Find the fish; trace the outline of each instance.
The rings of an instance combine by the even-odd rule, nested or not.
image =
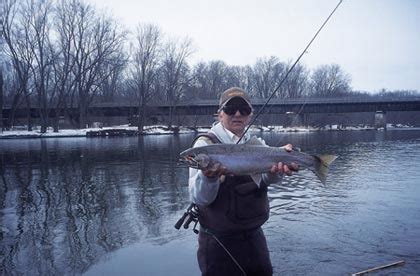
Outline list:
[[[199,169],[208,169],[218,163],[227,168],[227,174],[240,175],[253,175],[270,172],[272,166],[281,162],[287,165],[293,162],[304,168],[312,170],[321,182],[325,185],[330,165],[337,157],[336,155],[328,154],[321,155],[304,153],[298,150],[287,151],[281,147],[273,147],[261,145],[250,144],[211,144],[204,146],[190,148],[180,153],[180,161],[184,163],[189,167]]]

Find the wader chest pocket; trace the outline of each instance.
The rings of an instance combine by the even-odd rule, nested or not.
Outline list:
[[[261,189],[253,182],[248,182],[243,184],[238,185],[232,189],[232,198],[230,211],[228,215],[233,222],[244,223],[256,223],[258,226],[263,223],[268,219],[268,215],[269,209],[268,205],[267,192],[265,188]]]

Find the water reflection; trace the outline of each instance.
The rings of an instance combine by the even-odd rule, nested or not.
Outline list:
[[[323,133],[311,143],[307,144],[309,151],[321,149],[325,152],[331,152],[339,156],[331,168],[329,178],[325,186],[317,184],[312,172],[302,172],[285,180],[282,186],[273,185],[270,189],[272,210],[270,219],[266,226],[266,230],[275,268],[279,275],[344,275],[378,265],[402,259],[408,263],[395,271],[385,272],[408,275],[416,275],[420,267],[418,259],[419,245],[419,237],[414,235],[420,230],[420,222],[418,201],[420,192],[418,181],[420,177],[420,133],[388,132],[384,133],[366,132],[354,137],[336,134],[333,140]],[[297,136],[295,141],[302,141],[305,148],[306,138]]]
[[[178,211],[185,207],[187,170],[178,169],[176,160],[181,146],[180,141],[171,137],[161,137],[155,140],[131,139],[59,139],[10,141],[11,146],[2,145],[1,164],[1,214],[1,260],[2,274],[15,274],[19,273],[44,275],[65,273],[69,274],[85,272],[100,256],[140,240],[155,238],[156,243],[164,243],[172,237],[162,232],[163,220],[177,216]]]
[[[127,265],[135,268],[126,273],[133,275],[142,272],[149,274],[161,269],[160,261],[146,256],[155,251],[157,256],[174,251],[174,267],[183,250],[195,251],[195,238],[191,231],[176,231],[172,226],[188,204],[187,180],[188,170],[177,165],[178,153],[189,146],[192,135],[178,136],[148,136],[140,138],[68,138],[0,141],[0,274],[48,275],[53,274],[79,274],[88,272],[111,253],[120,252],[110,262],[116,265],[123,259],[133,260]],[[288,275],[315,273],[324,274],[333,271],[337,274],[347,274],[372,265],[366,260],[375,260],[381,264],[384,258],[399,256],[408,260],[414,268],[420,268],[415,259],[419,251],[417,234],[420,229],[418,195],[420,131],[382,132],[369,131],[354,133],[331,132],[280,134],[264,134],[264,138],[270,146],[291,142],[307,152],[336,154],[340,157],[334,162],[326,185],[321,185],[313,173],[306,170],[285,179],[282,185],[272,185],[269,189],[271,209],[271,218],[265,227],[276,273]],[[188,254],[189,274],[197,273],[194,253]],[[181,274],[182,268],[171,268],[157,275]],[[136,258],[126,258],[136,253],[148,262],[142,262],[143,268],[138,267]]]

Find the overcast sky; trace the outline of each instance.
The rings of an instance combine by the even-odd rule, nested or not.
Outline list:
[[[129,28],[133,28],[140,23],[154,23],[166,34],[173,37],[190,37],[196,50],[190,61],[192,65],[199,61],[222,60],[229,65],[253,65],[258,58],[276,56],[282,61],[294,61],[338,2],[338,0],[169,0],[90,0],[100,9],[106,9],[117,19]],[[351,75],[353,89],[367,91],[378,91],[383,88],[390,90],[402,89],[409,90],[420,90],[420,0],[345,0],[300,62],[312,69],[323,64],[339,64],[343,70]]]

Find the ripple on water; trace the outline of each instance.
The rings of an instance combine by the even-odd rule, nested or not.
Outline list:
[[[162,252],[171,253],[174,263],[167,269],[177,275],[197,275],[195,256],[196,236],[190,231],[177,231],[172,227],[188,205],[188,169],[175,165],[179,152],[190,145],[191,136],[145,137],[143,146],[137,138],[33,140],[0,143],[3,187],[0,183],[0,227],[4,257],[0,269],[7,274],[24,274],[30,271],[41,271],[45,274],[81,274],[94,264],[109,263],[102,271],[127,267],[130,271],[139,272],[139,259],[145,275],[156,274],[156,268],[161,266],[160,257]],[[396,271],[404,275],[417,275],[420,270],[419,252],[420,214],[420,133],[405,132],[370,132],[320,132],[301,135],[271,135],[275,145],[280,140],[292,140],[292,143],[315,152],[336,154],[340,157],[332,164],[326,185],[322,185],[311,171],[303,170],[291,177],[286,177],[281,185],[271,185],[269,189],[271,217],[264,226],[276,275],[345,275],[400,258],[406,260],[406,265]],[[196,268],[193,272],[184,273],[175,262],[184,255],[183,266]],[[118,256],[119,249],[130,248],[129,253]],[[148,257],[151,246],[155,252],[150,257],[142,259],[143,255]]]

